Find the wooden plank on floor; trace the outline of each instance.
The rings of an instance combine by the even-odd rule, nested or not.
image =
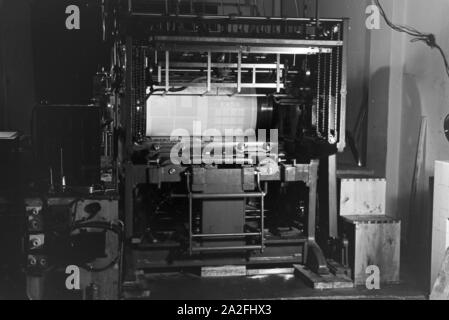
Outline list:
[[[212,277],[232,277],[245,276],[247,275],[246,266],[221,266],[215,267],[202,267],[201,270],[201,277],[209,278]]]
[[[268,268],[264,269],[248,269],[247,272],[247,276],[265,275],[269,275],[288,274],[293,274],[295,269],[293,268]]]
[[[147,281],[143,279],[137,283],[124,283],[123,290],[128,293],[123,296],[128,299],[159,300],[234,300],[249,299],[253,300],[268,299],[295,300],[351,300],[358,299],[407,300],[426,299],[425,294],[414,285],[410,279],[399,285],[381,285],[381,290],[369,290],[363,287],[327,290],[315,290],[306,284],[300,279],[291,275],[269,275],[261,277],[236,277],[214,278],[201,278],[188,273],[181,272],[170,276],[162,274],[158,277],[148,274],[146,275]]]

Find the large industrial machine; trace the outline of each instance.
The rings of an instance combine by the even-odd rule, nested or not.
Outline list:
[[[316,240],[317,220],[317,182],[320,159],[332,158],[322,170],[335,170],[334,154],[345,147],[346,60],[344,36],[346,28],[344,19],[275,18],[242,16],[184,14],[178,10],[172,14],[167,6],[165,13],[155,13],[146,1],[128,1],[106,11],[103,27],[113,29],[111,72],[101,72],[96,76],[97,100],[107,112],[104,140],[113,178],[121,190],[128,262],[132,269],[159,270],[163,268],[232,264],[253,265],[303,263],[319,274],[328,272],[326,259]],[[334,172],[327,172],[331,180],[336,178]]]
[[[176,269],[236,265],[248,268],[300,264],[319,274],[329,274],[328,256],[336,251],[328,240],[337,237],[336,186],[336,153],[345,148],[346,72],[345,19],[285,18],[218,14],[226,12],[220,5],[209,3],[199,15],[192,7],[169,7],[169,1],[102,1],[103,42],[111,47],[111,60],[94,76],[92,105],[39,106],[35,111],[34,119],[63,119],[59,121],[35,121],[34,147],[42,169],[37,184],[45,189],[45,196],[27,199],[28,236],[31,246],[27,253],[28,285],[33,297],[40,298],[49,264],[64,268],[70,263],[84,269],[80,290],[70,296],[84,297],[117,298],[121,284],[139,272],[158,272]]]

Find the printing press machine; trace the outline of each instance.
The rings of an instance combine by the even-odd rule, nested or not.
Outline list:
[[[254,16],[155,13],[147,8],[144,1],[110,1],[104,9],[102,25],[105,43],[111,47],[111,63],[94,76],[94,98],[91,106],[98,124],[98,144],[92,136],[77,138],[100,146],[98,159],[82,166],[89,175],[75,174],[69,179],[63,167],[71,147],[53,149],[57,159],[50,168],[48,204],[31,199],[26,204],[31,217],[47,206],[75,206],[75,227],[88,232],[74,232],[85,236],[80,243],[97,240],[88,237],[89,230],[104,228],[103,241],[112,248],[107,256],[118,256],[111,263],[114,281],[118,286],[137,271],[156,272],[195,267],[234,265],[252,267],[301,264],[318,274],[329,274],[328,259],[337,237],[336,180],[336,154],[345,148],[346,84],[346,41],[347,21],[343,19],[258,17]],[[93,252],[79,258],[93,270],[104,271],[105,258],[99,263],[86,263],[108,248],[91,248]],[[98,290],[90,276],[83,285],[94,297]],[[106,235],[105,221],[110,224],[115,238]],[[96,201],[101,205],[91,214],[87,206]],[[29,267],[30,274],[37,276],[35,267],[39,260]],[[64,223],[70,224],[70,213]]]
[[[134,267],[145,269],[178,266],[229,264],[305,263],[318,273],[327,272],[326,260],[315,238],[317,209],[316,201],[319,158],[333,155],[345,146],[345,122],[346,66],[344,41],[345,21],[338,19],[325,20],[280,18],[178,15],[152,14],[131,6],[125,19],[126,31],[121,39],[114,43],[112,85],[109,105],[115,117],[113,124],[119,132],[117,165],[120,169],[119,178],[123,185],[124,216],[126,238],[130,239]],[[227,136],[225,131],[231,129],[234,135]]]

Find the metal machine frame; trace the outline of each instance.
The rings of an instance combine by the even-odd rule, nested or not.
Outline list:
[[[133,103],[133,54],[134,40],[133,35],[142,25],[147,27],[144,33],[148,36],[147,43],[156,53],[160,52],[164,53],[158,68],[158,89],[161,95],[177,94],[170,91],[171,87],[184,84],[170,81],[170,68],[181,68],[185,65],[170,64],[170,53],[176,51],[207,52],[207,63],[187,65],[193,68],[203,68],[207,69],[206,90],[202,95],[212,95],[219,94],[219,89],[223,87],[235,89],[235,96],[246,96],[241,91],[245,88],[275,89],[273,96],[282,97],[281,91],[284,86],[280,79],[284,66],[281,62],[281,54],[301,54],[314,55],[324,53],[332,53],[334,48],[341,54],[341,58],[340,84],[335,85],[336,95],[340,97],[334,109],[329,108],[328,112],[339,113],[333,119],[337,123],[331,135],[330,124],[327,129],[329,142],[335,144],[340,152],[345,148],[346,87],[346,47],[341,35],[346,33],[346,21],[342,19],[307,19],[225,16],[170,15],[134,12],[130,1],[129,11],[123,21],[128,26],[121,45],[116,47],[125,52],[124,79],[125,86],[121,95],[123,100],[119,103],[120,98],[115,99],[115,109],[120,109],[119,127],[124,131],[119,140],[119,151],[117,164],[119,178],[123,183],[125,228],[126,239],[131,240],[133,235],[134,207],[134,189],[139,184],[152,184],[159,185],[163,182],[181,182],[181,174],[186,175],[188,194],[174,194],[173,198],[184,198],[188,200],[189,220],[189,254],[211,251],[258,250],[262,252],[269,243],[264,237],[264,200],[267,193],[267,181],[304,181],[309,189],[308,224],[308,234],[304,240],[303,263],[318,273],[328,273],[327,262],[321,249],[316,240],[316,219],[317,181],[319,161],[314,160],[309,164],[280,164],[278,173],[273,175],[249,172],[257,177],[257,192],[210,194],[197,193],[190,188],[191,173],[181,166],[162,167],[153,163],[141,165],[133,163],[131,157],[134,148]],[[261,232],[239,234],[193,234],[192,229],[192,205],[195,200],[208,199],[232,199],[257,198],[261,199],[260,218]],[[259,245],[212,247],[197,247],[193,245],[196,239],[230,237],[260,237]],[[339,39],[305,39],[303,35],[293,36],[297,30],[309,28],[318,28],[320,24],[337,24],[342,28]],[[211,69],[219,66],[237,69],[237,81],[233,83],[212,83]],[[211,35],[204,34],[200,35],[183,34],[177,27],[184,24],[213,25],[217,27],[217,34]],[[242,63],[242,55],[250,53],[276,54],[276,64],[266,64],[262,65]],[[222,64],[213,63],[211,57],[213,52],[225,52],[237,54],[238,63]],[[336,194],[336,156],[331,156],[329,160],[329,194],[332,199]],[[256,78],[257,68],[268,68],[276,71],[276,81],[272,83],[257,83]],[[329,211],[329,236],[336,236],[336,202],[331,199]],[[271,31],[272,36],[258,38],[251,35],[253,28],[260,28]],[[242,83],[242,69],[251,69],[253,73],[252,82]],[[221,30],[233,30],[237,25],[245,26],[233,34],[229,33],[224,36],[219,36]],[[329,99],[322,103],[332,103],[330,98],[332,85],[329,86]],[[198,175],[202,169],[193,169]],[[162,26],[158,31],[154,31],[157,25]],[[242,34],[242,30],[248,30],[246,35]],[[180,174],[173,175],[173,170]],[[327,81],[332,82],[331,75]],[[316,101],[321,101],[319,95]]]

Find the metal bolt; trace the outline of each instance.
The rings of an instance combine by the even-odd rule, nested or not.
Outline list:
[[[28,259],[28,261],[31,266],[35,266],[37,262],[35,257],[34,256],[30,256]]]
[[[45,267],[47,264],[47,262],[45,258],[41,258],[40,261],[40,265]]]

